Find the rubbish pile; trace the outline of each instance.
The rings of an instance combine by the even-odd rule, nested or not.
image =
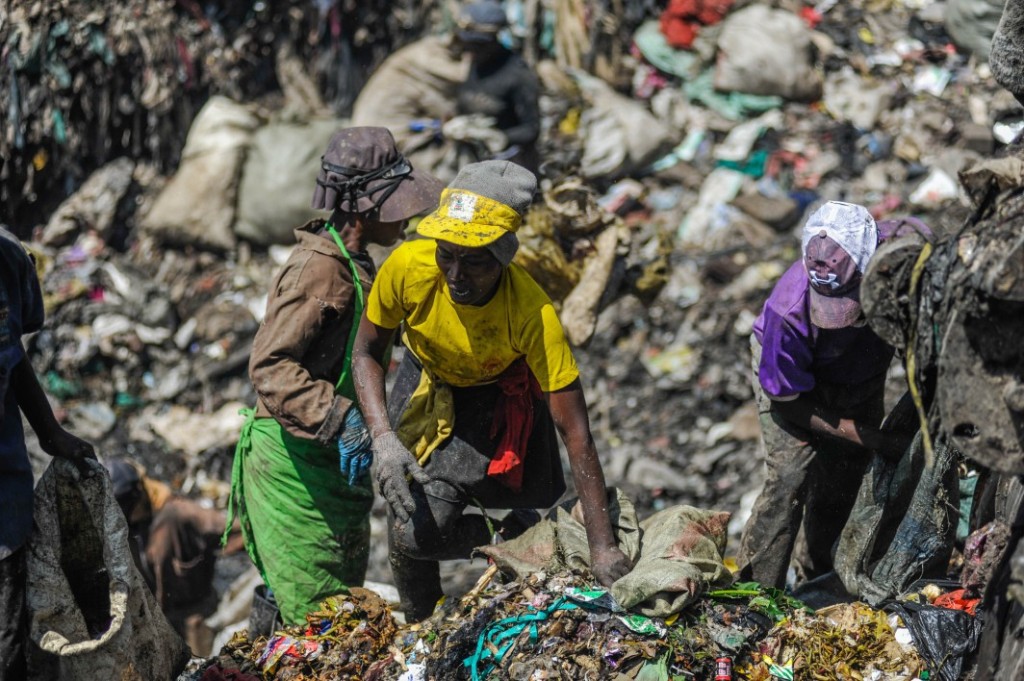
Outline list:
[[[179,681],[229,679],[262,680],[359,678],[380,681],[401,681],[499,678],[516,680],[601,678],[650,680],[727,678],[752,680],[838,678],[891,679],[941,678],[958,679],[963,645],[976,641],[981,624],[965,612],[914,602],[927,599],[917,591],[881,610],[857,602],[838,604],[815,611],[778,590],[747,582],[710,592],[683,611],[667,617],[649,617],[623,610],[606,590],[595,586],[580,572],[535,573],[524,579],[507,581],[492,566],[467,595],[441,604],[430,619],[414,625],[397,625],[387,604],[363,588],[326,600],[303,627],[289,627],[251,642],[242,631],[212,659],[197,662]],[[962,616],[967,624],[959,640],[949,640],[948,616]]]
[[[367,76],[392,49],[421,34],[434,20],[434,0],[376,1],[353,3],[291,1],[270,3],[132,1],[119,3],[47,1],[7,4],[0,11],[0,107],[5,113],[5,134],[0,137],[0,158],[4,159],[0,182],[0,219],[25,236],[41,214],[48,214],[95,170],[122,156],[147,161],[164,173],[172,172],[179,162],[189,124],[209,96],[220,94],[242,102],[277,97],[284,80],[276,71],[275,57],[282,49],[293,52],[305,71],[320,80],[322,96],[341,113],[346,112]]]
[[[828,678],[917,678],[925,666],[910,642],[906,630],[895,615],[887,617],[884,612],[872,610],[861,603],[831,606],[812,615],[798,613],[771,633],[762,647],[761,665],[745,669],[748,679],[784,678],[787,671],[795,678],[797,669]]]
[[[634,561],[634,569],[607,588],[596,586],[589,568],[585,534],[577,509],[568,501],[518,538],[477,549],[492,562],[466,594],[443,599],[425,622],[398,625],[386,601],[362,587],[329,599],[300,626],[276,630],[269,638],[240,632],[213,658],[196,661],[181,681],[220,679],[235,671],[266,680],[355,678],[399,681],[506,678],[515,680],[602,678],[653,680],[657,679],[710,678],[727,666],[723,679],[824,678],[913,679],[927,669],[950,681],[958,678],[964,655],[975,649],[981,625],[972,613],[979,601],[953,583],[924,583],[876,607],[860,602],[838,602],[815,611],[788,593],[751,582],[735,583],[721,556],[728,514],[676,505],[639,522],[629,500],[620,492],[608,503],[619,547]]]
[[[153,476],[188,495],[201,496],[222,507],[227,499],[231,453],[241,422],[237,410],[253,401],[251,387],[245,375],[251,339],[262,311],[263,282],[268,281],[275,263],[269,255],[240,264],[205,254],[187,254],[159,249],[145,240],[136,241],[131,251],[120,253],[107,246],[94,232],[65,248],[36,250],[49,324],[32,338],[33,359],[42,383],[60,415],[74,431],[111,454],[136,458]],[[32,460],[38,474],[50,459],[36,454]]]
[[[877,218],[918,214],[940,235],[959,227],[970,208],[955,179],[962,168],[1012,140],[1024,126],[1020,107],[994,83],[982,57],[957,46],[976,43],[969,12],[941,16],[942,3],[920,0],[701,3],[717,10],[693,19],[680,2],[599,2],[560,0],[551,3],[509,2],[512,36],[544,82],[542,141],[544,196],[524,227],[522,260],[558,301],[578,350],[593,427],[608,480],[630,493],[641,517],[676,504],[735,511],[728,535],[736,537],[761,480],[756,409],[751,399],[748,337],[767,292],[799,252],[794,232],[810,205],[828,198],[864,203]],[[247,197],[269,195],[250,169],[271,156],[286,120],[274,114],[301,80],[281,75],[302,72],[328,116],[316,125],[340,126],[367,77],[394,49],[451,27],[443,2],[295,2],[283,3],[146,3],[34,3],[2,11],[0,106],[11,114],[0,143],[0,216],[25,238],[33,234],[46,296],[47,326],[28,342],[32,361],[59,413],[74,431],[102,448],[134,457],[176,489],[224,505],[240,409],[255,401],[245,369],[273,271],[287,258],[290,222],[271,238],[238,228],[256,211]],[[731,648],[735,673],[762,680],[785,673],[788,662],[867,670],[875,653],[906,641],[897,624],[863,608],[777,622],[744,597],[699,602],[666,628],[666,640],[634,633],[611,613],[568,600],[545,620],[523,628],[513,654],[555,657],[532,648],[548,638],[601,673],[710,676],[720,642],[711,634],[682,633],[686,621],[744,622],[746,648]],[[469,610],[448,611],[447,629],[400,629],[382,654],[403,674],[448,650],[447,669],[458,669],[491,623],[540,611],[586,583],[551,572],[540,582],[492,583],[475,595]],[[154,204],[173,181],[200,113],[220,109],[233,136],[214,149],[224,183],[209,186],[223,211],[188,220],[142,228]],[[369,579],[389,581],[381,509],[377,509]],[[809,659],[789,651],[840,639],[845,626],[866,631],[852,651],[825,643]],[[877,675],[914,674],[915,657],[905,654],[876,667]],[[739,64],[736,45],[762,46],[770,67]],[[304,630],[278,646],[278,675],[298,651]],[[582,648],[597,632],[621,646],[616,653]],[[313,181],[299,178],[292,194],[305,204]],[[187,194],[193,209],[209,197]]]

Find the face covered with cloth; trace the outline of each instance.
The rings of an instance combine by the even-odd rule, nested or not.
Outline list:
[[[810,284],[809,297],[810,321],[820,329],[838,329],[864,324],[859,292],[862,276],[877,247],[879,235],[875,221],[864,207],[831,200],[813,213],[805,225],[802,234],[804,262]]]
[[[373,439],[379,487],[394,517],[388,532],[393,553],[431,556],[449,539],[460,514],[439,510],[441,496],[447,504],[464,505],[473,497],[494,508],[522,508],[540,464],[550,461],[559,467],[556,446],[546,448],[541,430],[562,432],[587,525],[594,575],[607,585],[630,570],[627,558],[614,544],[602,474],[593,442],[577,366],[550,300],[522,268],[511,262],[519,243],[515,235],[536,191],[536,178],[529,170],[508,161],[487,161],[466,165],[443,193],[437,209],[418,224],[417,233],[426,238],[403,243],[384,264],[371,292],[354,348],[357,394]],[[393,412],[389,421],[384,396],[383,353],[399,327],[403,327],[408,361],[419,374],[419,382],[409,396],[396,397],[402,369],[391,398]],[[404,585],[393,558],[400,595]],[[415,607],[413,617],[430,615]],[[402,597],[408,618],[409,599]],[[429,533],[436,542],[422,540]],[[492,413],[481,413],[485,403]]]

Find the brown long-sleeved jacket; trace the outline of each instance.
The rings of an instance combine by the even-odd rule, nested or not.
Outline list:
[[[325,223],[321,220],[314,220],[295,231],[297,245],[270,288],[265,317],[255,337],[249,367],[250,377],[258,397],[256,417],[274,417],[291,435],[328,445],[336,439],[351,400],[335,394],[335,385],[343,369],[355,302],[355,293],[350,268],[330,235],[317,233]],[[373,276],[357,256],[355,265],[364,290],[368,294]]]

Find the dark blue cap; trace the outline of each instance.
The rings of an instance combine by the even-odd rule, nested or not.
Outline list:
[[[493,0],[480,0],[482,1],[469,3],[462,8],[458,21],[458,38],[465,42],[486,42],[495,40],[497,33],[507,25],[507,17],[500,3]]]

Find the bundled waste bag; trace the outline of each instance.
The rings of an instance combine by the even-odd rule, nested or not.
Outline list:
[[[200,111],[191,125],[177,172],[160,192],[141,222],[142,229],[168,244],[191,245],[222,251],[231,250],[235,244],[235,237],[232,231],[238,187],[247,148],[260,120],[251,108],[221,96],[213,96]]]
[[[615,582],[609,590],[617,606],[648,617],[667,617],[680,611],[699,597],[709,586],[719,587],[731,584],[732,578],[722,559],[727,533],[729,513],[703,510],[683,505],[667,508],[638,523],[635,510],[628,498],[616,490],[615,500],[609,502],[609,512],[619,548],[635,563],[631,572]],[[539,523],[517,538],[500,544],[479,548],[504,572],[523,579],[534,572],[587,569],[590,563],[589,548],[579,506],[572,500],[553,510],[548,519]]]
[[[343,119],[320,118],[307,121],[288,121],[272,122],[259,128],[252,136],[240,180],[237,208],[233,230],[237,236],[261,245],[294,243],[293,230],[315,217],[327,217],[324,213],[310,208],[310,200],[320,168],[320,157],[333,134],[347,125]]]
[[[946,31],[956,45],[975,54],[981,59],[987,59],[990,52],[993,37],[996,31],[1006,3],[1005,0],[948,0],[944,17],[944,24]]]
[[[591,180],[619,178],[644,167],[665,153],[678,142],[677,135],[651,113],[645,105],[619,93],[604,81],[581,71],[571,71],[571,75],[582,92],[587,104],[580,121],[580,136],[584,143],[583,154],[579,165],[584,176]]]
[[[958,517],[958,479],[955,450],[940,438],[935,444],[934,463],[930,468],[926,465],[920,432],[898,462],[877,455],[866,473],[849,519],[840,537],[835,559],[836,571],[848,591],[874,606],[898,594],[919,577],[933,573],[942,574],[953,548]]]
[[[796,101],[815,101],[822,94],[822,77],[813,64],[811,34],[806,25],[795,13],[756,3],[732,14],[724,21],[718,43],[718,52],[714,75],[714,85],[717,90],[762,95],[773,95]]]
[[[389,56],[371,76],[359,93],[353,105],[351,124],[355,126],[375,125],[387,127],[393,134],[399,147],[416,168],[429,171],[446,181],[453,179],[459,167],[451,167],[448,158],[454,151],[454,145],[441,134],[440,123],[455,116],[458,86],[468,77],[469,63],[451,52],[447,39],[442,36],[428,36],[403,47]]]
[[[188,647],[169,624],[134,563],[129,549],[127,522],[115,499],[109,477],[100,463],[87,461],[92,474],[84,478],[71,462],[55,457],[38,483],[35,494],[33,534],[28,545],[26,598],[31,638],[40,650],[30,653],[30,680],[92,681],[96,679],[117,679],[121,681],[153,681],[176,678],[190,658]]]

